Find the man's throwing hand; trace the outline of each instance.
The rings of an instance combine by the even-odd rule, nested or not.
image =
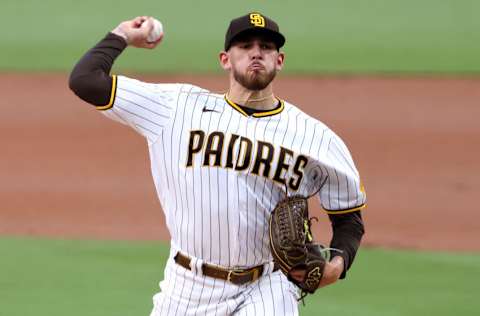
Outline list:
[[[143,48],[152,49],[156,47],[161,41],[163,37],[163,33],[157,41],[153,42],[148,42],[148,37],[154,26],[153,19],[152,17],[144,16],[140,16],[131,20],[120,23],[112,32],[112,33],[117,35],[123,37],[129,46],[133,46],[139,48]]]

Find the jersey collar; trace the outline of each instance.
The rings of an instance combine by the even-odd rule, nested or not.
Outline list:
[[[247,117],[250,116],[259,118],[262,117],[270,116],[275,115],[283,111],[284,107],[284,101],[278,98],[276,99],[279,101],[279,105],[275,108],[271,110],[265,111],[257,111],[250,115],[243,110],[240,106],[227,98],[226,93],[224,96],[225,101],[230,105],[230,106],[243,115]]]

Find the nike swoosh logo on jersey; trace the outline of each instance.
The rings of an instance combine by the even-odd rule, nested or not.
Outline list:
[[[220,111],[213,109],[208,109],[205,105],[202,110],[202,112],[215,112],[220,113]]]

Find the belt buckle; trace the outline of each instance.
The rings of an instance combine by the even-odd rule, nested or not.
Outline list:
[[[233,283],[231,277],[232,275],[243,276],[241,275],[245,274],[245,270],[237,269],[231,269],[233,270],[229,270],[227,276],[227,281]]]
[[[252,273],[253,275],[251,280],[249,281],[251,282],[255,281],[258,279],[259,275],[259,270],[256,268],[247,270],[239,269],[235,269],[229,270],[228,274],[227,275],[227,281],[236,284],[231,280],[232,275],[242,276],[245,275]]]

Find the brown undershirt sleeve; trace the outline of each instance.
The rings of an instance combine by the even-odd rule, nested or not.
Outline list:
[[[364,226],[360,211],[350,212],[352,213],[340,214],[328,214],[332,225],[333,234],[330,247],[342,250],[342,253],[333,251],[332,256],[340,255],[344,260],[344,270],[340,278],[342,279],[346,277],[346,273],[352,264],[364,233]]]
[[[71,72],[69,80],[69,87],[75,94],[83,100],[91,104],[98,106],[103,106],[109,103],[112,91],[112,84],[113,80],[110,75],[110,71],[115,60],[127,46],[126,41],[121,37],[109,32],[104,38],[91,49],[80,59]]]

